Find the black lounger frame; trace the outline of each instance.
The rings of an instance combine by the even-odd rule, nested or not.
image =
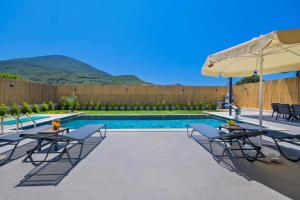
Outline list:
[[[195,131],[198,132],[208,138],[209,143],[210,147],[210,151],[213,157],[217,162],[221,162],[226,155],[224,154],[227,152],[229,153],[231,157],[236,158],[244,158],[248,160],[249,162],[253,162],[260,158],[261,158],[265,157],[261,151],[261,147],[257,145],[256,145],[248,138],[253,137],[254,137],[266,134],[265,132],[251,132],[229,133],[221,132],[219,133],[224,133],[219,136],[214,137],[210,137],[204,133],[200,132],[193,127],[189,125],[187,127],[187,133],[189,137],[193,137],[192,136]],[[223,147],[222,153],[220,155],[216,155],[213,150],[212,145],[213,142],[219,144]],[[229,148],[231,147],[227,144],[231,144],[235,142],[238,144],[239,148]],[[251,156],[244,152],[246,151],[256,151],[255,156]],[[242,154],[242,156],[237,156],[231,151],[240,151]],[[247,144],[251,146],[253,148],[248,148],[242,147],[246,144]],[[193,128],[191,134],[189,134],[189,128]]]
[[[40,153],[40,149],[42,146],[41,144],[37,144],[34,148],[28,151],[27,150],[27,155],[23,160],[23,162],[27,163],[28,162],[34,165],[35,166],[39,166],[44,163],[55,162],[61,160],[63,155],[66,154],[67,158],[71,165],[75,166],[80,160],[84,143],[87,138],[80,140],[71,137],[67,137],[63,135],[51,134],[38,134],[36,135],[24,135],[25,139],[27,137],[33,139],[45,141],[49,141],[50,145],[47,150],[45,157],[41,160],[36,160],[31,157],[35,154],[39,154]],[[52,151],[52,146],[57,145],[58,142],[64,143],[64,147],[62,151],[58,152],[53,153],[58,155],[51,159],[48,159],[49,154],[54,152],[50,152]],[[74,145],[75,144],[79,144],[80,146],[80,150],[78,156],[79,157],[72,158],[70,155],[69,150],[70,145]],[[105,138],[106,136],[106,125],[102,125],[98,130],[101,140]],[[101,129],[104,129],[104,133],[103,135]],[[94,133],[90,134],[90,136],[96,133],[95,131]],[[74,161],[71,160],[76,160]]]

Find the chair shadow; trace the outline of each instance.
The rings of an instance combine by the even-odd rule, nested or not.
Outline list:
[[[16,187],[27,186],[57,186],[69,173],[72,169],[92,152],[103,140],[98,137],[91,137],[86,140],[84,144],[82,149],[82,153],[79,162],[75,165],[71,165],[68,160],[66,155],[63,155],[62,159],[61,159],[56,162],[49,162],[36,167],[24,177]],[[75,144],[69,148],[69,152],[71,157],[75,157],[79,155],[80,145]]]
[[[247,159],[235,158],[228,155],[222,162],[218,163],[225,168],[243,177],[249,181],[256,181],[290,198],[295,199],[299,199],[300,195],[299,184],[300,186],[300,163],[294,163],[282,158],[282,162],[280,164],[276,163],[268,163],[260,161],[256,161],[252,163],[245,160]],[[194,135],[193,139],[207,151],[211,153],[208,141],[204,136],[200,135]],[[300,151],[295,149],[287,148],[283,147],[284,152],[288,153],[290,155],[300,155]],[[212,144],[213,150],[215,154],[221,153],[222,148],[217,144]],[[272,143],[264,140],[263,145],[277,150],[276,146]]]
[[[32,141],[30,142],[29,142],[25,144],[19,145],[16,149],[11,158],[3,163],[4,162],[0,160],[0,167],[5,165],[22,157],[26,154],[26,152],[36,146],[36,142]],[[11,154],[12,150],[13,149],[8,149],[10,150],[7,150],[1,153],[2,156],[7,157]]]

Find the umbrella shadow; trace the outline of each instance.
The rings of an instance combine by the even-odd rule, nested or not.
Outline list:
[[[300,192],[299,188],[300,182],[300,163],[294,163],[282,158],[282,162],[280,164],[276,163],[267,163],[260,161],[252,162],[254,163],[249,162],[245,159],[238,158],[234,158],[229,155],[227,155],[219,164],[225,168],[243,177],[249,181],[256,181],[280,193],[293,199],[298,199],[300,196]],[[201,135],[194,135],[193,139],[207,151],[211,154],[211,152],[207,138]],[[300,151],[295,149],[283,147],[284,152],[292,156],[300,155]],[[221,152],[222,148],[219,144],[212,144],[213,150],[215,154]],[[271,148],[276,149],[275,144],[264,140],[263,145]]]
[[[81,156],[79,162],[75,165],[71,165],[68,160],[66,155],[63,155],[61,159],[55,162],[49,162],[36,167],[27,174],[20,182],[16,187],[27,186],[57,186],[69,173],[72,169],[91,153],[103,140],[98,137],[91,137],[85,141],[82,150]],[[80,145],[75,144],[69,148],[69,152],[71,157],[75,157],[79,155],[80,149]]]

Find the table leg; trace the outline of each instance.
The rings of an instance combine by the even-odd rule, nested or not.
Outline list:
[[[40,139],[37,140],[37,145],[41,147],[38,148],[38,151],[41,151],[41,148],[42,140]]]

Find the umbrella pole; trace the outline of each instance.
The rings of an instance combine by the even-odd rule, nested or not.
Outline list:
[[[263,100],[263,50],[261,50],[259,54],[259,131],[262,132],[262,118],[263,112],[262,108]],[[259,136],[259,146],[262,146],[262,136]]]

